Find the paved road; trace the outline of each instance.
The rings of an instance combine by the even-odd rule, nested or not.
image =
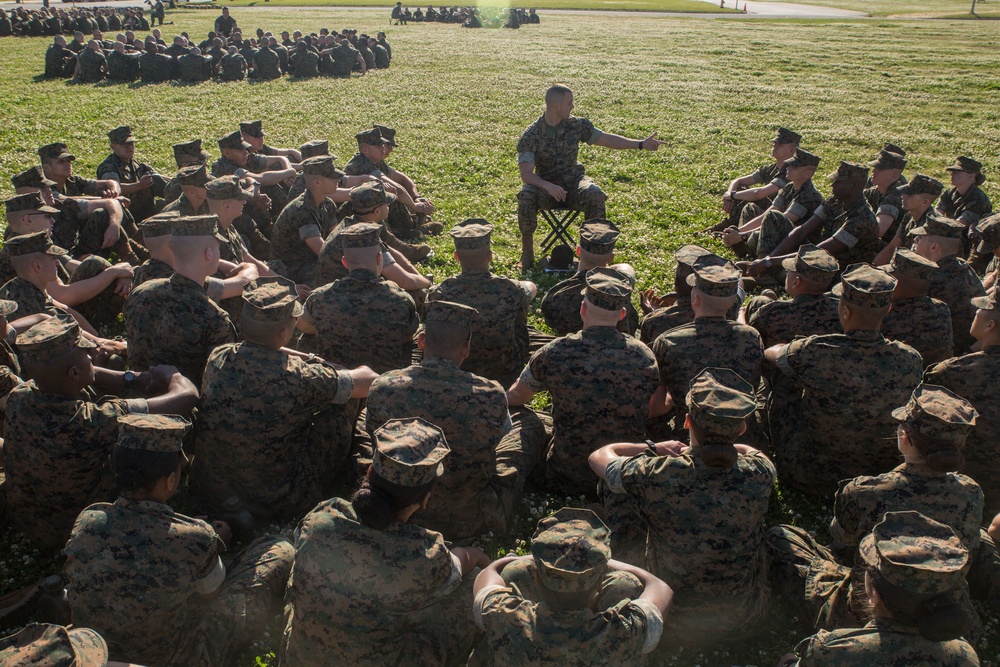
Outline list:
[[[544,14],[584,13],[603,15],[648,16],[721,19],[787,18],[847,19],[866,18],[867,14],[861,12],[818,6],[778,2],[763,2],[749,1],[747,14],[641,12],[618,10],[569,10],[543,9]],[[94,2],[76,2],[75,6],[137,6],[142,4],[141,0],[121,0],[114,2],[103,0]],[[19,6],[31,9],[42,7],[41,0],[27,0],[20,5],[9,1],[0,3],[0,7],[7,9]],[[329,7],[338,11],[360,11],[379,10],[388,11],[388,5],[360,7]],[[326,9],[318,6],[298,7],[271,7],[255,6],[254,9],[263,9],[274,11]],[[57,0],[50,0],[52,6],[73,6],[68,3],[62,3]],[[726,0],[728,6],[733,6],[734,0]],[[703,0],[715,5],[718,0]],[[740,0],[740,9],[744,6],[744,0]],[[180,2],[178,7],[183,7],[184,3]]]

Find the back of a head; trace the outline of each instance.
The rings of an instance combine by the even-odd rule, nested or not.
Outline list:
[[[546,91],[545,98],[545,102],[548,107],[559,102],[567,95],[572,93],[572,90],[564,85],[558,84],[552,86]]]

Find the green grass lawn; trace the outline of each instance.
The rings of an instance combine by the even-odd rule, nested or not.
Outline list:
[[[931,16],[968,15],[971,7],[971,0],[772,0],[776,2],[793,2],[801,4],[826,6],[865,12],[875,16],[906,15],[910,14]],[[994,0],[988,0],[977,3],[977,14],[988,14],[1000,11],[1000,5]],[[753,5],[753,0],[751,0],[751,10]]]
[[[908,175],[920,171],[946,180],[945,168],[960,153],[983,160],[989,177],[984,190],[998,202],[1000,113],[997,109],[1000,25],[994,22],[724,22],[677,18],[555,15],[517,31],[468,31],[452,25],[387,26],[387,11],[304,10],[284,12],[238,9],[233,12],[246,33],[259,26],[271,31],[354,27],[362,31],[387,30],[395,55],[393,67],[361,78],[197,85],[78,85],[34,79],[42,69],[47,39],[5,39],[0,89],[0,195],[11,195],[9,176],[37,162],[36,147],[62,139],[78,157],[76,169],[89,177],[107,153],[106,130],[129,123],[138,138],[138,157],[166,173],[172,170],[171,144],[199,137],[216,156],[215,139],[237,128],[237,121],[262,117],[272,146],[297,146],[311,139],[329,139],[340,164],[354,153],[354,134],[376,122],[396,127],[401,145],[390,162],[415,178],[423,193],[432,198],[446,227],[469,217],[484,217],[495,224],[496,271],[510,275],[518,257],[516,141],[522,130],[541,114],[544,88],[559,81],[576,89],[576,110],[603,130],[643,137],[656,130],[667,143],[657,154],[583,147],[580,158],[609,195],[608,215],[624,229],[617,257],[637,267],[639,288],[667,289],[673,276],[672,252],[721,216],[719,198],[729,181],[766,160],[775,127],[783,124],[804,134],[803,146],[822,156],[821,175],[833,170],[839,160],[866,161],[888,140],[909,150]],[[704,654],[685,653],[664,665],[772,664],[804,634],[777,607],[757,639]],[[0,537],[0,594],[23,585],[60,565],[41,560],[14,535]],[[798,523],[825,534],[831,508],[777,490],[772,519]],[[184,29],[197,38],[210,31],[215,11],[170,11],[166,37]],[[438,253],[425,267],[440,278],[457,272],[448,236],[430,241]],[[518,548],[533,530],[534,516],[525,511],[512,535],[487,543],[494,552]],[[985,664],[998,665],[998,632],[994,622],[981,655]],[[559,507],[565,499],[532,494],[534,514]],[[276,646],[274,633],[254,648],[261,656]],[[557,278],[533,272],[543,291]]]
[[[716,5],[698,0],[539,0],[529,6],[541,9],[582,9],[655,11],[664,12],[722,12],[733,11],[721,9]],[[379,4],[373,0],[271,0],[267,3],[263,0],[226,0],[225,4],[219,1],[218,5],[263,7],[282,6],[371,6]],[[409,3],[411,11],[419,7],[426,9],[426,4]],[[494,4],[485,4],[484,7],[507,6],[507,3],[498,2]],[[387,17],[394,3],[386,4],[385,15]],[[546,20],[543,12],[541,20]]]

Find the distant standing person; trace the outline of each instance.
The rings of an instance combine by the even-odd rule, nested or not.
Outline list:
[[[657,140],[655,132],[645,139],[631,139],[598,130],[589,120],[571,115],[574,105],[573,91],[564,85],[555,85],[548,89],[545,96],[546,109],[543,115],[524,131],[517,146],[520,176],[524,185],[518,195],[518,222],[522,239],[521,269],[526,270],[534,264],[533,234],[537,226],[537,217],[539,209],[551,209],[561,205],[584,211],[585,219],[606,218],[604,192],[588,177],[584,176],[584,166],[577,161],[580,142],[616,149],[657,150],[664,142]]]

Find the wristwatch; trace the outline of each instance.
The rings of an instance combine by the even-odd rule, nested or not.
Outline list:
[[[123,381],[126,388],[131,387],[135,383],[137,376],[132,370],[126,370],[123,375]]]
[[[764,263],[765,267],[770,268],[772,268],[772,258],[768,257],[764,259]]]

